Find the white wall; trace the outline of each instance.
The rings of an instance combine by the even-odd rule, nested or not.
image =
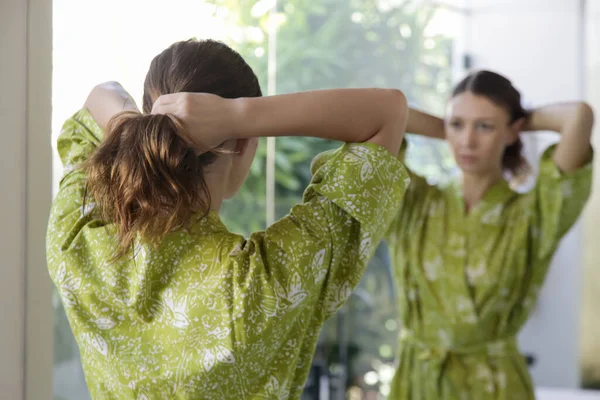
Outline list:
[[[0,107],[0,126],[2,130],[0,152],[0,261],[0,395],[1,399],[52,399],[52,308],[50,304],[51,287],[45,263],[44,241],[51,195],[51,156],[50,139],[51,105],[51,25],[52,19],[51,0],[1,0],[0,5]]]
[[[466,46],[473,59],[473,67],[477,69],[485,68],[495,70],[510,78],[523,93],[525,105],[541,105],[549,102],[569,100],[580,100],[584,98],[582,0],[472,0],[468,6],[470,11],[467,30]],[[578,225],[563,241],[555,257],[537,308],[519,338],[523,353],[535,353],[537,362],[531,371],[536,385],[556,387],[578,387],[580,382],[579,342],[580,332],[579,327],[581,303],[580,294],[582,265],[581,230]],[[526,142],[526,152],[536,158],[539,152],[558,137],[547,135],[541,140],[545,143]]]

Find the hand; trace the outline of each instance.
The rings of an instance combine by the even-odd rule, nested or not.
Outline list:
[[[216,95],[204,93],[177,93],[160,96],[153,105],[152,114],[168,114],[177,118],[183,125],[186,131],[180,134],[189,136],[184,138],[194,144],[198,152],[202,153],[217,147],[226,141],[234,138],[234,129],[237,112],[234,100],[228,100]]]
[[[520,131],[520,133],[533,132],[537,130],[535,128],[534,130],[533,121],[533,115],[535,111],[536,110],[526,110],[526,115],[522,118],[524,118],[524,122],[522,124]]]

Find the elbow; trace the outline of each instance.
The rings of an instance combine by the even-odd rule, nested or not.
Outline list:
[[[588,126],[592,127],[594,123],[594,112],[592,107],[586,102],[578,102],[576,110],[577,114],[577,118],[584,124]]]
[[[99,84],[93,87],[88,96],[85,103],[86,105],[95,104],[97,99],[105,96],[107,92],[115,91],[124,90],[121,84],[115,81],[108,81]]]
[[[386,103],[389,114],[389,121],[394,124],[399,124],[405,127],[408,116],[408,102],[406,97],[401,90],[393,89],[386,89],[387,94]]]
[[[407,99],[405,95],[401,90],[395,89],[387,89],[388,95],[390,99],[388,104],[392,105],[393,111],[396,113],[401,112],[402,114],[406,114],[408,109],[408,103]]]
[[[97,85],[93,87],[88,95],[84,104],[84,107],[91,111],[94,107],[94,106],[100,102],[99,100],[101,99],[107,88],[107,86],[113,82],[107,82],[103,83]]]
[[[400,90],[390,89],[386,89],[385,94],[385,100],[382,105],[383,115],[384,121],[381,127],[367,142],[380,145],[387,149],[392,155],[397,156],[401,144],[408,119],[408,103],[406,97]]]
[[[92,90],[92,92],[95,90],[102,90],[100,91],[109,90],[113,90],[117,89],[118,90],[123,89],[122,85],[119,82],[115,81],[108,81],[99,84],[95,86]]]

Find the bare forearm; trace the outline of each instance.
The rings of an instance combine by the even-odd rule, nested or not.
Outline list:
[[[247,138],[261,136],[311,136],[347,142],[365,142],[384,129],[397,127],[402,130],[406,120],[406,101],[403,94],[397,90],[375,89],[338,89],[332,90],[313,91],[260,98],[237,99],[240,118],[234,133],[237,138]]]
[[[367,142],[383,146],[393,155],[397,155],[406,126],[408,110],[405,96],[400,91],[381,89],[336,89],[254,98],[225,99],[214,94],[202,93],[177,93],[160,96],[154,104],[152,113],[171,115],[183,121],[187,136],[198,148],[199,153],[218,146],[225,141],[263,137],[292,136],[310,136],[347,142]]]
[[[591,148],[590,140],[594,121],[594,115],[592,110],[586,103],[580,102],[574,102],[551,105],[533,110],[528,119],[525,130],[537,131],[546,130],[554,131],[561,134],[561,139],[554,153],[553,158],[561,170],[568,172],[577,169],[583,165],[589,160]]]
[[[580,102],[571,102],[569,103],[562,103],[549,105],[532,110],[526,124],[523,129],[526,131],[553,131],[558,133],[562,133],[569,128],[582,126],[583,127],[587,126],[590,133],[593,122],[593,113],[590,107],[586,103]]]
[[[411,108],[409,110],[408,123],[406,131],[412,133],[428,137],[439,139],[445,139],[444,122],[442,119],[421,111]]]

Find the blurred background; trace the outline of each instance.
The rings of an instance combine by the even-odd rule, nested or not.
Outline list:
[[[0,387],[11,398],[70,400],[89,398],[79,360],[78,351],[61,304],[48,279],[43,246],[48,210],[62,172],[59,160],[51,148],[64,120],[80,108],[94,84],[117,79],[140,103],[144,78],[152,58],[173,42],[194,37],[221,39],[240,52],[257,73],[265,95],[332,87],[395,87],[404,91],[411,105],[441,116],[452,85],[472,69],[489,68],[510,78],[521,91],[528,108],[551,102],[586,99],[600,114],[600,0],[199,0],[103,0],[2,0],[0,7],[0,88],[5,95],[0,97],[0,120],[3,126],[0,176],[4,194],[0,209],[0,258],[3,274],[0,285]],[[565,395],[581,388],[600,389],[600,223],[600,202],[596,190],[580,223],[564,238],[544,287],[539,304],[519,338],[541,396]],[[395,292],[386,245],[382,243],[363,280],[345,307],[324,326],[304,397],[308,399],[383,399],[389,393],[399,328]],[[310,179],[309,166],[314,155],[338,144],[313,138],[263,140],[249,178],[238,196],[224,206],[224,221],[231,230],[244,234],[258,230],[282,216],[297,202]],[[454,176],[456,169],[445,142],[409,136],[409,165],[433,182],[446,182]],[[541,152],[558,138],[554,133],[526,136],[525,153],[534,169]],[[600,188],[600,174],[595,175],[595,189]],[[597,131],[593,137],[597,147],[600,136]]]

